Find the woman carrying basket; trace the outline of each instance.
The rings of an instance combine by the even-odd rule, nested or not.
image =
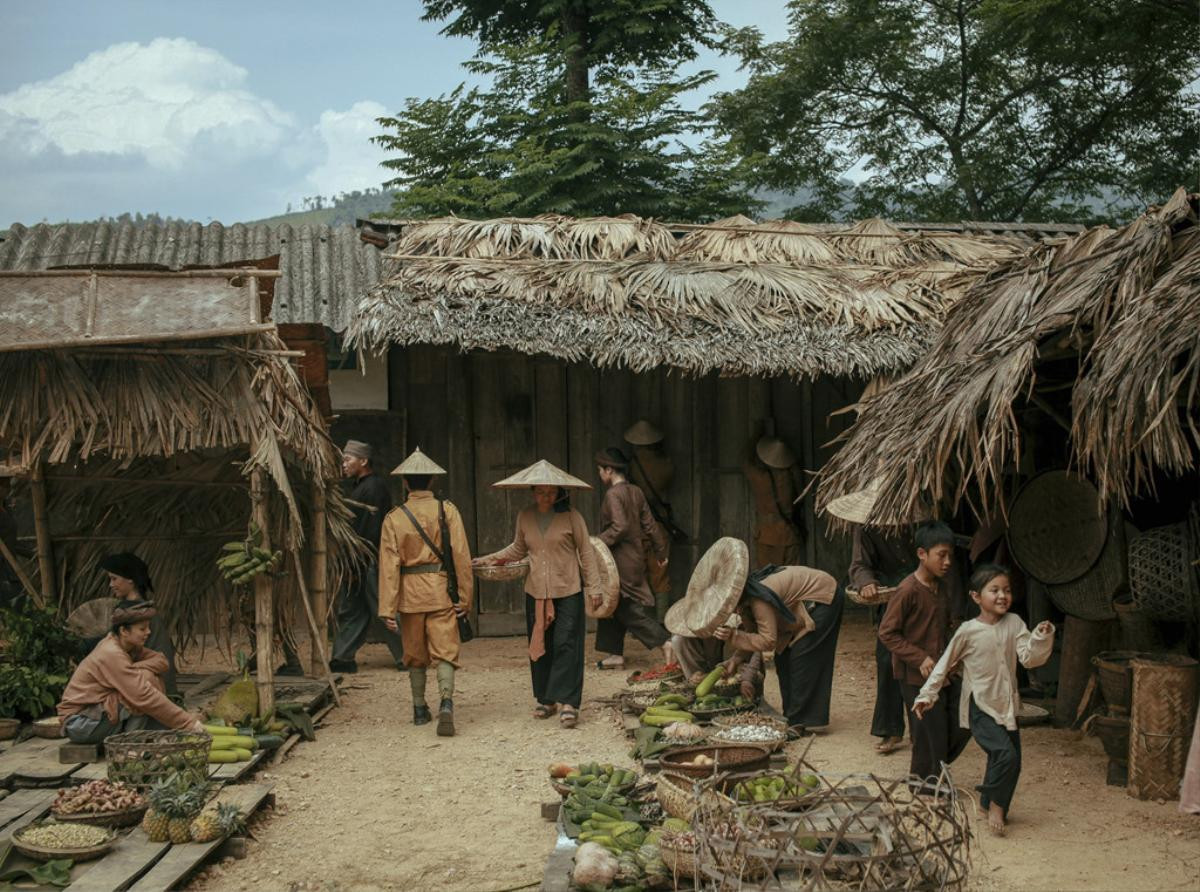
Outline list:
[[[531,489],[535,503],[518,514],[513,544],[474,562],[478,569],[528,559],[529,567],[525,582],[525,602],[533,694],[537,702],[532,716],[545,720],[560,711],[560,722],[563,728],[575,728],[582,697],[586,632],[585,592],[595,609],[603,599],[596,557],[583,516],[569,506],[568,489],[589,489],[589,485],[543,460],[492,486],[503,489]]]

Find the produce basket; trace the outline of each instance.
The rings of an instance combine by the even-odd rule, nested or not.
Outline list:
[[[713,719],[712,724],[714,728],[721,729],[742,726],[766,726],[780,731],[786,734],[789,726],[784,720],[755,711],[750,711],[726,716],[720,716]]]
[[[117,839],[117,833],[113,830],[108,828],[106,841],[93,846],[70,848],[53,848],[24,841],[24,835],[34,829],[54,822],[43,822],[34,823],[14,832],[11,838],[13,847],[22,854],[35,860],[44,861],[67,859],[78,862],[96,859],[107,853]]]
[[[61,722],[57,716],[53,716],[37,720],[32,723],[32,731],[35,736],[47,739],[56,739],[62,737]]]
[[[851,588],[846,588],[845,591],[847,597],[853,602],[860,605],[871,606],[886,604],[897,589],[896,587],[888,586],[877,586],[875,595],[870,597],[861,594],[859,589]]]
[[[719,773],[734,770],[752,770],[760,767],[765,768],[769,758],[769,749],[762,746],[737,745],[729,746],[702,745],[687,747],[665,753],[659,759],[663,770],[695,778],[707,778]],[[712,759],[711,764],[691,764],[696,757],[702,755]]]
[[[472,569],[475,576],[485,581],[502,582],[523,579],[528,573],[530,565],[528,558],[503,564],[474,565]]]
[[[103,827],[121,828],[138,824],[144,816],[148,808],[148,803],[137,807],[116,811],[81,813],[61,813],[52,809],[51,814],[55,821],[62,823],[81,823]]]
[[[730,716],[747,712],[756,709],[756,704],[752,703],[748,703],[740,706],[732,705],[716,709],[711,709],[689,708],[689,710],[697,722],[711,722],[719,717]]]
[[[664,863],[675,878],[694,878],[696,874],[696,856],[694,843],[689,847],[667,838],[659,840],[659,852]]]
[[[174,731],[134,731],[111,736],[104,741],[108,764],[107,775],[111,782],[123,782],[144,792],[156,782],[174,773],[188,776],[195,785],[206,781],[208,772],[208,752],[211,742],[210,734]]]
[[[668,692],[655,690],[644,690],[639,690],[623,692],[620,696],[622,708],[627,714],[639,714],[643,712]],[[686,699],[690,700],[690,693],[680,692]]]
[[[0,718],[0,740],[7,740],[12,739],[16,736],[21,724],[20,720],[13,718]]]
[[[697,792],[692,778],[665,770],[656,777],[656,795],[663,810],[667,815],[689,822],[702,801],[708,801],[714,806],[723,805],[730,806],[734,805],[733,801],[719,791],[711,790],[704,790]]]
[[[718,727],[708,738],[710,743],[728,745],[745,745],[762,746],[773,752],[783,747],[787,741],[787,729],[783,722],[771,720],[772,724],[755,722],[745,723],[734,723]],[[738,718],[741,716],[722,716],[717,718],[728,720]]]
[[[671,664],[670,667],[657,667],[644,671],[635,671],[626,677],[626,684],[635,690],[642,691],[654,688],[661,684],[680,682],[684,677],[682,669],[676,664]],[[692,687],[687,684],[686,689],[691,691]]]
[[[1100,689],[1105,702],[1110,708],[1114,707],[1128,712],[1132,699],[1132,668],[1130,664],[1133,659],[1154,659],[1152,654],[1135,651],[1104,651],[1094,656],[1091,661],[1097,672]]]
[[[700,782],[702,788],[719,790],[739,805],[766,804],[780,811],[791,811],[802,810],[810,802],[820,795],[825,784],[814,770],[800,762],[791,768],[733,772]],[[765,798],[758,798],[755,794],[760,784],[769,783],[776,784],[776,789],[783,788],[778,794]]]

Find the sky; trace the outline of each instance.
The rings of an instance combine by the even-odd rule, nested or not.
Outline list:
[[[460,65],[475,52],[475,42],[440,36],[440,24],[422,22],[420,0],[364,1],[348,4],[212,0],[197,4],[139,0],[41,0],[37,3],[0,0],[5,26],[0,32],[0,230],[10,223],[78,221],[131,212],[228,223],[262,218],[300,207],[303,198],[379,186],[386,177],[379,152],[368,139],[380,130],[374,119],[400,109],[405,98],[435,96],[451,89],[466,77]],[[738,26],[755,25],[771,40],[786,37],[785,0],[711,0],[719,20]],[[707,53],[696,66],[719,74],[710,91],[736,88],[745,81],[734,60]]]

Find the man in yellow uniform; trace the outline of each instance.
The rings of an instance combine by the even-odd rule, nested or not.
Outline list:
[[[458,664],[460,641],[458,618],[469,616],[473,590],[471,557],[460,513],[451,502],[436,498],[430,489],[431,477],[447,473],[418,449],[391,473],[402,477],[407,495],[406,503],[390,512],[383,522],[379,553],[379,614],[390,630],[400,632],[412,690],[415,726],[428,723],[433,719],[425,701],[427,668],[436,665],[440,702],[437,735],[454,736],[453,715],[454,672]],[[457,601],[452,593],[451,573],[457,581]]]

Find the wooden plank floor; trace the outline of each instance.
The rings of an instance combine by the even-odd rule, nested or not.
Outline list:
[[[208,843],[193,843],[171,846],[170,850],[144,875],[130,887],[130,892],[165,892],[179,884],[204,863],[221,844],[223,839]],[[267,784],[239,784],[223,788],[216,798],[218,802],[236,804],[245,816],[249,816],[267,800],[273,785]]]
[[[63,740],[33,737],[13,746],[0,755],[0,785],[21,787],[50,786],[61,783],[76,770],[83,766],[82,762],[63,764],[58,762],[58,749]]]

